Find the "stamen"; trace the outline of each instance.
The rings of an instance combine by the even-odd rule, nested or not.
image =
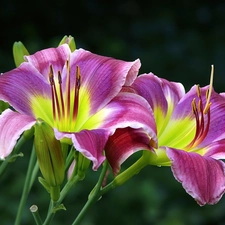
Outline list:
[[[193,146],[197,139],[198,138],[201,126],[200,125],[199,114],[198,109],[196,105],[196,101],[195,97],[192,101],[192,110],[195,116],[196,124],[196,128],[195,135],[193,139],[186,147],[188,149],[189,149]]]
[[[210,85],[209,88],[206,92],[206,101],[204,109],[203,107],[203,103],[201,95],[201,91],[199,85],[197,85],[197,95],[199,99],[198,103],[198,107],[196,106],[196,102],[195,98],[193,99],[192,104],[192,110],[195,116],[196,122],[196,130],[195,135],[193,139],[186,147],[188,149],[193,148],[203,141],[204,139],[207,135],[209,130],[210,124],[210,107],[212,103],[210,101],[211,96],[213,88],[212,85],[213,85],[213,81],[214,69],[213,65],[212,65],[210,81]],[[205,115],[207,114],[207,119],[204,118],[206,117]]]
[[[62,88],[62,80],[61,73],[62,72],[58,71],[58,78],[60,93],[60,97],[62,109],[62,115],[64,118],[65,114],[64,101],[63,97]]]
[[[62,131],[66,131],[70,132],[74,129],[77,117],[79,104],[79,91],[81,83],[81,79],[80,70],[79,66],[76,67],[75,76],[72,83],[75,86],[71,88],[71,84],[70,75],[71,77],[70,59],[68,59],[65,64],[66,68],[66,84],[62,85],[63,79],[62,81],[62,76],[61,71],[58,71],[57,76],[58,74],[58,82],[56,83],[54,79],[54,74],[53,67],[54,66],[50,65],[49,76],[49,81],[51,86],[52,106],[52,111],[54,123],[54,126],[56,126],[58,130]],[[71,89],[73,90],[71,94]],[[62,89],[65,88],[65,90]]]
[[[197,94],[200,99],[201,95],[200,86],[198,85],[196,86],[197,90]]]
[[[76,120],[78,111],[79,100],[79,96],[80,82],[81,79],[80,70],[79,66],[76,66],[76,82],[75,86],[74,101],[74,105],[73,118],[74,122]]]
[[[54,88],[53,88],[55,85],[54,81],[54,77],[52,65],[50,65],[49,78],[50,83],[51,87],[52,103],[52,109],[54,122],[56,120],[56,116],[55,103]]]
[[[67,75],[66,86],[66,95],[67,103],[66,101],[67,109],[66,115],[67,117],[67,121],[70,117],[70,64],[69,66],[70,62],[70,57],[66,62],[66,66],[67,72],[66,77]]]
[[[50,80],[52,95],[52,100],[53,116],[55,121],[56,119],[56,108],[57,110],[58,118],[59,120],[61,116],[60,114],[60,110],[59,101],[55,85],[54,76],[53,68],[51,64],[50,66],[49,79]]]

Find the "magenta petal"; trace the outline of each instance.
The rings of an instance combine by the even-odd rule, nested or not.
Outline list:
[[[99,126],[102,128],[109,129],[114,134],[115,129],[129,127],[137,129],[142,127],[155,142],[157,144],[156,130],[156,126],[152,111],[152,110],[146,100],[137,94],[121,92],[105,107],[107,113],[104,119],[103,117],[103,123]]]
[[[55,128],[55,135],[57,139],[61,139],[65,137],[71,139],[76,150],[80,152],[87,158],[93,162],[93,170],[97,170],[97,168],[101,165],[105,158],[105,156],[103,156],[103,151],[107,140],[109,135],[109,131],[107,130],[102,129],[90,130],[83,130],[78,133],[62,133],[58,131]]]
[[[33,114],[31,106],[32,106],[32,97],[37,96],[44,96],[47,98],[51,97],[50,87],[46,80],[41,75],[32,65],[26,62],[21,64],[20,67],[5,73],[0,76],[0,87],[1,85],[0,94],[0,99],[9,103],[16,110],[21,113],[27,114],[32,116]]]
[[[66,44],[62,45],[58,46],[60,47],[54,48],[50,48],[39,51],[32,55],[30,55],[25,57],[28,62],[39,71],[40,75],[45,77],[46,81],[48,81],[49,77],[49,69],[51,64],[53,68],[55,73],[62,70],[65,64],[66,60],[68,60],[69,56],[69,55],[71,52],[69,46]]]
[[[29,116],[20,114],[9,109],[6,109],[0,116],[0,159],[5,159],[12,151],[16,143],[20,136],[24,131],[29,129],[34,125],[35,121],[35,119]]]
[[[106,157],[109,163],[113,170],[114,175],[116,175],[120,170],[120,165],[130,156],[134,153],[138,151],[146,149],[151,150],[149,136],[141,129],[133,129],[128,127],[128,128],[121,129],[117,129],[115,133],[111,136],[109,138],[105,147]]]
[[[81,78],[81,87],[84,87],[87,92],[90,98],[91,110],[90,115],[94,114],[101,109],[117,95],[120,91],[123,85],[130,85],[134,80],[137,77],[139,69],[141,65],[138,59],[132,62],[127,62],[122,60],[118,60],[110,57],[101,56],[82,49],[78,49],[73,52],[70,59],[71,65],[71,74],[74,74],[76,70],[76,66],[79,66],[80,70]],[[80,95],[82,102],[82,94],[81,97]]]
[[[224,139],[217,141],[213,142],[209,145],[207,145],[207,146],[202,149],[205,149],[206,150],[204,156],[209,157],[211,157],[215,159],[225,159],[225,139]]]
[[[156,108],[160,108],[164,114],[164,116],[167,112],[168,107],[168,103],[173,105],[174,106],[176,105],[181,98],[185,93],[184,86],[180,83],[170,82],[164,79],[162,79],[156,76],[152,73],[148,73],[150,74],[145,74],[141,75],[136,79],[132,85],[132,86],[135,90],[139,94],[147,100],[151,106],[154,112]]]
[[[202,206],[206,204],[213,204],[217,203],[225,192],[225,165],[222,161],[214,159],[210,157],[205,157],[193,152],[189,153],[184,151],[175,149],[167,148],[167,154],[172,162],[172,171],[175,177],[178,181],[182,183],[182,185],[188,194],[189,194],[196,200],[198,204]]]

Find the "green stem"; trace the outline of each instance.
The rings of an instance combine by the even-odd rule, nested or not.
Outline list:
[[[56,202],[54,202],[51,200],[48,212],[48,214],[43,224],[44,225],[49,225],[53,219],[55,214],[55,212],[53,212],[54,207],[56,206]]]
[[[42,225],[42,222],[38,211],[38,207],[36,205],[32,205],[30,208],[30,210],[34,218],[36,225]]]
[[[149,164],[149,161],[147,157],[146,158],[144,153],[137,161],[124,171],[115,177],[115,179],[101,190],[101,193],[102,195],[106,193],[110,190],[116,187],[120,186],[126,182],[130,179],[135,175],[139,173],[143,168]]]
[[[55,216],[55,212],[54,209],[58,207],[62,202],[66,196],[67,194],[74,185],[79,181],[80,181],[80,177],[77,175],[73,177],[66,183],[66,184],[62,190],[60,194],[60,197],[58,201],[56,202],[54,202],[52,201],[49,208],[48,214],[44,223],[42,224],[45,225],[49,225],[54,217]]]
[[[22,146],[27,140],[27,139],[22,136],[18,141],[14,148],[13,153],[12,155],[6,158],[6,160],[4,160],[0,167],[0,176],[2,175],[11,159],[16,155]]]
[[[139,173],[141,169],[148,165],[148,160],[143,154],[143,156],[127,169],[116,177],[114,180],[102,189],[101,190],[101,185],[104,178],[107,170],[107,166],[104,166],[101,174],[97,184],[93,190],[92,191],[90,196],[88,200],[79,214],[72,224],[72,225],[76,225],[80,224],[80,223],[86,214],[88,210],[98,199],[109,191],[123,184],[135,175]]]
[[[20,223],[23,212],[27,198],[34,181],[34,178],[32,177],[36,177],[37,173],[38,170],[33,168],[37,167],[37,163],[35,166],[36,158],[35,151],[33,146],[32,152],[30,158],[30,159],[26,176],[23,189],[22,195],[20,200],[20,204],[19,205],[15,222],[15,225],[19,225]]]
[[[65,166],[66,164],[65,171],[69,171],[68,170],[74,158],[75,150],[73,148],[75,147],[72,146],[66,159],[66,163]]]
[[[92,191],[91,192],[89,196],[88,200],[76,218],[72,224],[73,225],[78,225],[82,220],[86,214],[86,213],[88,210],[101,196],[100,192],[103,181],[104,178],[108,168],[108,162],[105,161],[104,165],[103,163],[103,168],[98,181],[96,185]]]

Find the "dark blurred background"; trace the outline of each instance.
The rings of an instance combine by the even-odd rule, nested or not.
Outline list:
[[[22,41],[31,53],[47,47],[56,46],[64,35],[70,35],[74,36],[78,48],[84,48],[98,54],[110,56],[128,61],[140,58],[142,65],[140,73],[152,72],[161,77],[174,81],[181,81],[188,90],[192,85],[197,83],[203,86],[209,83],[211,64],[215,66],[214,88],[219,92],[225,91],[225,63],[225,1],[186,0],[176,1],[144,1],[140,0],[120,1],[107,0],[103,1],[88,0],[78,1],[55,1],[51,0],[27,1],[23,0],[17,1],[10,0],[1,2],[0,13],[1,32],[0,37],[0,72],[4,72],[14,68],[12,53],[12,46],[15,41]],[[92,208],[82,224],[87,225],[148,225],[152,224],[161,225],[225,225],[225,196],[216,206],[198,206],[192,198],[186,194],[183,188],[173,177],[169,168],[148,167],[122,187],[116,189],[106,195]],[[23,151],[25,157],[18,159],[8,167],[0,182],[0,224],[9,225],[13,224],[21,193],[27,167],[30,150],[25,147]],[[86,200],[87,195],[96,182],[98,172],[89,172],[85,181],[81,182],[69,195],[64,201],[67,211],[62,211],[57,214],[52,225],[71,224],[71,223]],[[39,205],[41,216],[44,218],[48,203],[48,195],[42,188],[40,184],[36,182],[29,197],[23,219],[23,225],[34,224],[33,218],[29,211],[29,207],[33,204]],[[129,161],[125,163],[129,165]]]

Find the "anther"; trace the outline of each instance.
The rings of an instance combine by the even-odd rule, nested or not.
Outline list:
[[[50,65],[49,78],[50,84],[51,86],[54,85],[54,76],[53,69],[52,65]]]

